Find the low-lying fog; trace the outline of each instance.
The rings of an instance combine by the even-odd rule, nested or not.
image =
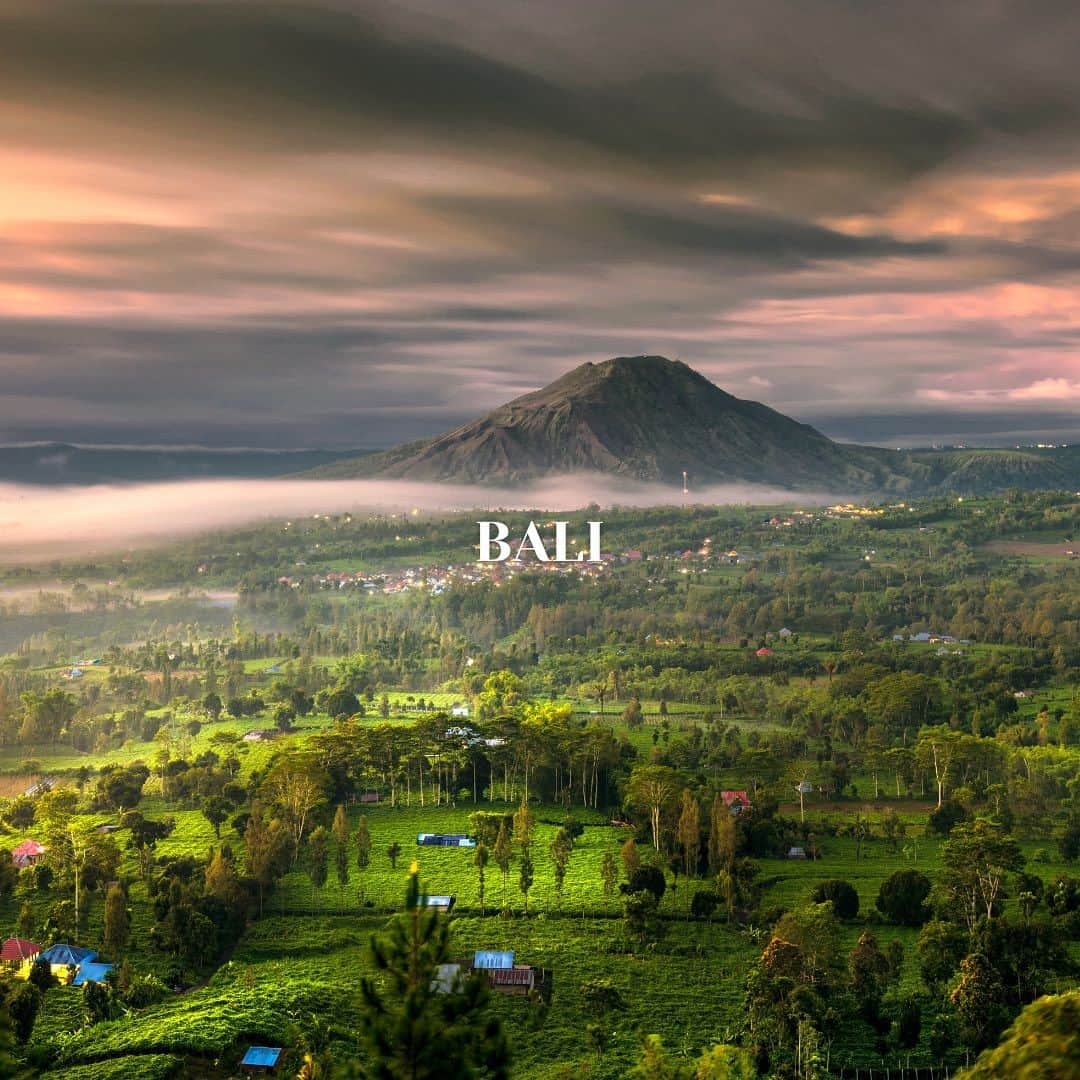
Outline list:
[[[764,504],[796,501],[805,506],[836,500],[836,495],[798,493],[754,485],[718,485],[684,495],[678,486],[620,482],[610,477],[585,475],[560,478],[509,488],[383,480],[327,481],[293,480],[202,480],[120,486],[48,487],[0,484],[0,561],[24,562],[141,545],[220,528],[316,513],[467,510],[476,508],[557,512],[583,508],[590,504],[648,506],[680,504]]]

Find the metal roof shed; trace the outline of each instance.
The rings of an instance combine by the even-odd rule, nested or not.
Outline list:
[[[282,1047],[250,1046],[240,1063],[241,1067],[273,1069],[275,1068],[282,1053]]]
[[[474,969],[484,970],[509,969],[513,967],[514,952],[510,951],[480,950],[475,952],[473,962]]]

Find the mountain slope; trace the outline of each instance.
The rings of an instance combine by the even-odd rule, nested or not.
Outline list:
[[[810,426],[797,422],[761,404],[732,397],[682,362],[644,355],[582,365],[542,389],[516,399],[481,418],[435,438],[407,444],[354,461],[341,462],[315,470],[318,476],[374,476],[484,483],[506,483],[577,472],[596,471],[635,480],[680,483],[685,469],[694,483],[749,482],[807,489],[828,484],[831,490],[905,489],[909,467],[906,456],[890,451],[836,444]]]
[[[518,398],[449,433],[321,467],[306,475],[321,477],[375,477],[504,485],[570,473],[599,472],[626,479],[680,485],[686,469],[692,490],[719,483],[753,483],[799,490],[887,495],[986,494],[1010,488],[1076,490],[1080,487],[1080,448],[997,450],[896,451],[834,442],[821,433],[760,403],[733,397],[683,363],[656,356],[638,356],[584,364],[541,389]]]

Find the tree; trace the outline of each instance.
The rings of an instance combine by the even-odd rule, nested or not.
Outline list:
[[[607,978],[599,978],[586,981],[580,986],[580,993],[586,1009],[593,1017],[601,1018],[612,1011],[624,1011],[627,1007],[621,993],[611,980]]]
[[[19,1044],[25,1046],[31,1036],[42,1002],[42,995],[36,986],[26,982],[17,982],[17,984],[9,989],[7,996],[7,1009],[13,1022],[15,1038]]]
[[[106,946],[114,955],[118,954],[127,943],[131,929],[131,920],[126,893],[120,885],[114,884],[109,887],[105,901],[103,935]]]
[[[561,909],[565,879],[573,846],[573,841],[569,833],[565,828],[561,827],[551,845],[551,851],[554,867],[554,874],[557,902]]]
[[[679,775],[674,769],[663,765],[645,765],[635,767],[628,780],[626,790],[627,803],[634,809],[648,814],[654,851],[659,851],[661,846],[663,817],[670,808],[679,786]]]
[[[882,997],[887,987],[889,975],[889,962],[880,949],[874,936],[866,930],[859,938],[849,957],[849,968],[854,994],[864,1018],[872,1022],[878,1018]]]
[[[1063,833],[1058,842],[1059,851],[1064,862],[1071,864],[1080,856],[1080,817],[1073,817],[1068,822]]]
[[[245,828],[244,837],[248,869],[258,886],[260,917],[262,913],[264,893],[287,871],[291,861],[292,837],[284,825],[275,819],[266,822],[261,804],[255,803]]]
[[[129,847],[136,850],[140,874],[144,880],[148,877],[153,862],[154,852],[158,841],[170,835],[176,825],[171,817],[159,822],[145,817],[136,809],[123,814],[120,819],[120,827],[129,831]]]
[[[629,895],[643,891],[651,894],[659,905],[666,890],[666,879],[663,872],[658,866],[646,865],[638,868],[631,876],[628,882],[620,887],[623,893]]]
[[[717,793],[710,808],[710,828],[708,850],[709,868],[714,875],[722,869],[730,870],[735,858],[737,843],[735,824],[733,815],[721,796]]]
[[[810,904],[785,913],[773,928],[774,936],[797,947],[801,953],[807,982],[814,984],[830,984],[840,970],[840,956],[839,951],[842,935],[839,924],[830,904]]]
[[[513,839],[523,850],[528,848],[531,843],[535,824],[534,816],[524,800],[513,816]]]
[[[594,1051],[598,1061],[602,1058],[605,1049],[610,1041],[611,1034],[607,1027],[600,1021],[589,1023],[586,1028],[586,1045]]]
[[[652,1033],[643,1037],[641,1056],[637,1065],[627,1073],[628,1080],[754,1080],[759,1074],[751,1055],[745,1049],[725,1044],[714,1044],[693,1061],[671,1057],[664,1049],[660,1037]],[[800,1075],[811,1076],[804,1069]]]
[[[308,847],[308,864],[307,871],[313,887],[313,898],[325,885],[328,877],[329,861],[329,834],[323,826],[319,826],[310,835]]]
[[[0,1077],[13,1077],[19,1075],[14,1054],[15,1044],[15,1026],[7,1002],[9,993],[12,988],[10,982],[0,982]]]
[[[507,832],[505,819],[500,825],[493,852],[493,856],[502,876],[503,882],[503,909],[508,911],[508,902],[507,893],[510,867],[512,858],[512,849],[509,836]]]
[[[395,841],[387,847],[387,855],[390,860],[392,869],[396,869],[396,861],[401,853],[401,844]]]
[[[956,971],[967,950],[969,938],[966,932],[954,923],[941,920],[931,920],[923,926],[916,943],[916,951],[921,976],[925,984],[932,990],[948,982]]]
[[[954,904],[970,931],[974,930],[980,918],[990,919],[994,913],[994,906],[1001,895],[1007,875],[1023,868],[1024,857],[1016,840],[986,822],[978,821],[970,825],[958,826],[942,849],[943,876],[941,884],[943,893]]]
[[[273,713],[273,718],[276,729],[282,733],[286,733],[291,730],[293,722],[297,715],[295,707],[290,703],[283,702],[275,706]]]
[[[524,899],[524,914],[528,916],[528,896],[534,881],[534,867],[527,846],[522,853],[519,866],[519,887]]]
[[[959,980],[948,997],[956,1012],[961,1043],[970,1050],[979,1051],[992,1044],[1006,1024],[1005,990],[998,975],[990,961],[984,953],[977,951],[961,960]]]
[[[215,692],[208,692],[204,697],[202,703],[203,707],[209,715],[212,721],[219,721],[223,708],[223,704],[220,696]]]
[[[433,989],[439,966],[452,960],[449,921],[437,912],[424,909],[416,864],[410,871],[405,911],[393,920],[384,935],[372,937],[371,951],[380,979],[362,979],[359,1029],[370,1052],[355,1065],[362,1080],[506,1080],[509,1075],[509,1047],[498,1020],[486,1014],[489,990],[485,980],[475,977],[462,981],[446,994]]]
[[[623,901],[624,923],[629,935],[639,942],[658,939],[663,934],[664,926],[658,917],[658,902],[656,896],[647,890],[626,893]]]
[[[50,963],[40,952],[32,963],[28,977],[28,981],[43,993],[57,984],[57,978],[53,973]]]
[[[108,988],[104,984],[89,980],[83,987],[83,1004],[87,1022],[90,1026],[110,1019],[112,1015],[112,1005]]]
[[[226,850],[218,850],[214,854],[204,873],[204,886],[206,894],[216,899],[224,908],[237,924],[242,924],[247,911],[248,895],[237,874],[232,859]]]
[[[6,899],[11,896],[18,881],[18,868],[13,865],[11,851],[7,849],[0,849],[0,899]]]
[[[339,887],[339,911],[343,908],[345,890],[349,882],[350,871],[348,853],[349,831],[348,817],[343,804],[339,804],[336,810],[331,830],[334,848],[334,858],[335,872]],[[370,842],[368,855],[370,855]]]
[[[485,844],[481,840],[474,851],[473,863],[478,873],[478,900],[481,916],[485,915],[485,901],[486,869],[489,859],[489,853]]]
[[[879,912],[892,922],[899,925],[915,927],[923,925],[929,916],[926,902],[932,887],[930,880],[922,873],[913,869],[904,869],[893,873],[881,884],[875,906]]]
[[[625,841],[620,850],[620,855],[626,877],[628,881],[641,866],[641,861],[637,846],[635,839],[631,836]]]
[[[812,903],[819,904],[827,901],[832,903],[834,912],[839,919],[846,920],[854,919],[858,915],[860,903],[858,892],[849,882],[839,879],[831,879],[818,884],[811,892]]]
[[[1006,1033],[997,1047],[985,1051],[971,1068],[957,1074],[957,1080],[997,1080],[1002,1077],[1032,1078],[1080,1076],[1080,990],[1072,990],[1065,993],[1041,998],[1026,1007]]]
[[[293,861],[298,858],[302,839],[305,835],[309,821],[317,809],[325,803],[330,782],[327,773],[313,758],[295,754],[281,759],[273,766],[262,785],[262,792],[271,804],[279,808],[286,825],[290,828],[293,840]]]
[[[221,831],[221,826],[227,819],[233,808],[232,802],[220,795],[214,795],[203,799],[200,806],[201,812],[214,829],[216,839],[220,839]]]
[[[338,686],[323,692],[320,696],[320,703],[323,710],[334,720],[341,720],[353,715],[357,712],[358,702],[356,693],[344,686]]]
[[[689,879],[697,872],[700,855],[701,839],[701,831],[700,808],[696,800],[688,789],[684,789],[681,798],[680,812],[676,828],[676,841],[682,853],[682,860],[685,876]]]
[[[603,886],[604,897],[609,897],[614,894],[618,877],[617,865],[614,853],[609,850],[603,854],[600,871]]]
[[[74,896],[74,929],[77,944],[83,913],[82,902],[84,888],[114,878],[120,863],[120,852],[112,838],[97,834],[92,823],[80,818],[70,816],[56,819],[51,823],[48,834],[48,858],[58,877],[72,885]]]

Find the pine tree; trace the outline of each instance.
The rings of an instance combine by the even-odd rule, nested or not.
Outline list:
[[[709,868],[714,875],[722,870],[731,871],[736,851],[736,836],[733,815],[718,793],[714,799],[710,809],[710,829],[708,849]]]
[[[622,860],[626,877],[628,881],[632,878],[634,874],[641,866],[641,861],[636,842],[633,837],[629,837],[620,850],[621,861]]]
[[[118,953],[126,944],[130,935],[131,922],[126,893],[117,883],[109,887],[105,902],[103,935],[106,946],[114,954]]]
[[[524,848],[521,856],[519,870],[519,888],[524,898],[524,914],[528,916],[528,895],[534,881],[534,868],[528,848]]]
[[[424,907],[415,862],[410,869],[405,912],[394,919],[384,936],[372,938],[374,965],[382,977],[377,981],[366,977],[361,984],[362,1003],[359,1026],[370,1053],[352,1066],[352,1074],[366,1080],[505,1080],[509,1075],[509,1047],[498,1020],[485,1014],[490,991],[482,978],[469,978],[448,994],[436,989],[437,968],[451,960],[449,919]]]
[[[528,848],[531,843],[535,824],[534,816],[524,800],[513,816],[513,840],[520,845],[523,850]]]
[[[700,854],[700,834],[701,830],[700,809],[696,800],[688,789],[683,789],[680,812],[676,830],[676,840],[682,850],[682,861],[685,875],[688,879],[696,873]]]
[[[331,830],[334,846],[334,856],[335,870],[339,888],[339,911],[343,909],[344,901],[344,893],[349,881],[348,839],[348,818],[343,804],[338,804]]]
[[[362,815],[358,823],[355,835],[355,840],[357,851],[356,860],[359,873],[359,894],[361,905],[364,900],[364,872],[370,864],[372,841],[366,817]],[[391,856],[392,870],[397,858],[396,854]],[[399,845],[391,845],[391,849],[396,846],[400,849]]]
[[[493,853],[495,861],[502,875],[503,881],[503,906],[505,911],[508,905],[507,896],[510,866],[512,858],[512,850],[504,819],[500,826]]]
[[[611,897],[614,893],[618,875],[616,859],[613,853],[609,850],[604,853],[601,864],[601,876],[603,883],[603,889],[605,897]]]
[[[562,904],[564,884],[571,853],[573,849],[573,840],[570,834],[565,828],[561,827],[551,845],[551,852],[554,864],[554,874],[557,902],[560,909]]]
[[[478,900],[481,916],[485,915],[485,872],[489,859],[489,854],[486,845],[481,841],[476,848],[473,859],[473,863],[478,872]]]
[[[15,1042],[15,1035],[13,1019],[7,1008],[7,995],[11,988],[11,984],[7,982],[0,982],[0,1077],[13,1077],[18,1075],[14,1054]]]
[[[313,889],[313,900],[319,890],[325,886],[328,876],[329,860],[329,837],[327,831],[324,827],[320,826],[311,833],[309,838],[308,873]]]

